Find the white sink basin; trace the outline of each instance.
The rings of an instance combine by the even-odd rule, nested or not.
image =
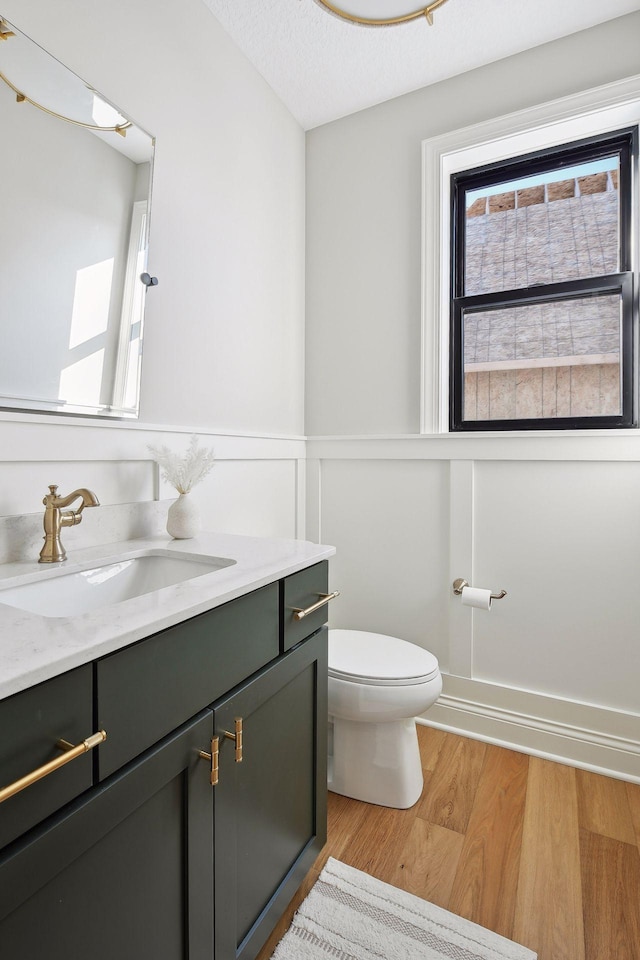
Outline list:
[[[35,580],[0,589],[0,603],[47,617],[66,617],[77,616],[97,609],[151,593],[162,588],[189,581],[234,564],[235,560],[213,557],[177,556],[169,552],[156,551],[143,555],[135,556],[97,566],[67,572],[63,570]]]

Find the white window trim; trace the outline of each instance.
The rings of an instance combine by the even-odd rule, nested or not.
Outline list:
[[[450,291],[450,177],[453,173],[616,129],[640,123],[640,75],[634,77],[451,132],[422,142],[423,201],[422,206],[422,355],[421,378],[421,434],[449,434],[449,323]],[[632,262],[636,272],[638,268],[638,204],[635,202],[632,232]],[[639,192],[634,183],[634,195]]]

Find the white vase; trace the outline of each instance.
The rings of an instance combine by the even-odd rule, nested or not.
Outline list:
[[[167,516],[167,532],[175,539],[188,539],[197,536],[201,530],[201,520],[199,511],[197,506],[187,494],[180,494],[177,500],[170,506]]]

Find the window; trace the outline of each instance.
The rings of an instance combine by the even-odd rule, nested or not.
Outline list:
[[[452,173],[450,184],[451,266],[451,323],[449,339],[449,429],[455,431],[631,427],[637,424],[633,274],[631,243],[633,214],[632,193],[638,150],[636,126]]]
[[[446,131],[422,141],[423,200],[422,205],[421,434],[440,435],[452,432],[451,397],[453,391],[451,355],[451,306],[454,266],[451,254],[453,175],[496,170],[529,158],[561,158],[557,168],[571,180],[561,154],[575,146],[613,137],[612,130],[632,134],[632,154],[637,148],[634,141],[640,124],[640,75],[543,103],[532,105],[518,112],[490,118],[466,127]],[[548,416],[531,428],[523,419],[510,419],[509,427],[496,420],[463,420],[455,429],[460,436],[482,437],[478,431],[502,432],[505,442],[510,443],[509,432],[525,434],[534,428],[558,435],[562,430],[584,435],[587,424],[581,412],[564,423]],[[620,259],[613,272],[633,274],[633,309],[638,310],[638,273],[640,266],[640,212],[637,157],[629,160],[632,176],[631,201],[626,194],[621,203],[630,203],[631,261],[626,269]],[[509,173],[490,186],[497,193],[511,193]],[[574,379],[595,377],[589,363],[571,369]],[[627,425],[623,420],[617,425],[598,417],[590,425],[596,428]],[[634,343],[630,358],[623,344],[623,357],[636,366]],[[489,371],[479,371],[481,396]],[[628,227],[619,223],[621,238]],[[526,179],[527,174],[519,171],[516,177]],[[638,389],[631,386],[632,399]],[[497,378],[493,377],[495,399]],[[596,432],[612,434],[611,429]],[[490,292],[505,293],[507,288]],[[552,164],[546,173],[554,173]],[[524,317],[534,316],[529,310]]]

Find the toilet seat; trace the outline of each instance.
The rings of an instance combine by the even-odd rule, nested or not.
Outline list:
[[[377,686],[406,686],[427,683],[440,673],[437,658],[427,650],[401,639],[364,631],[331,629],[329,633],[329,676],[337,679],[359,684]]]

